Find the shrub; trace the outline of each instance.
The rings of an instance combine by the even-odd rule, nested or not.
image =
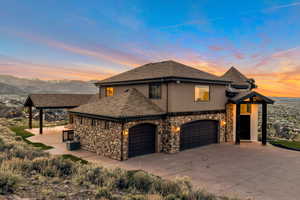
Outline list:
[[[96,198],[102,198],[102,197],[110,199],[112,198],[112,195],[109,189],[105,187],[101,187],[97,189],[95,194]]]
[[[2,170],[1,168],[0,175],[0,194],[7,194],[15,192],[21,180],[21,177],[8,170]]]
[[[148,200],[145,195],[137,194],[130,194],[126,196],[125,199],[126,200]]]
[[[35,158],[31,163],[31,166],[27,169],[30,171],[34,170],[42,174],[42,175],[51,177],[58,176],[68,176],[72,174],[75,170],[76,168],[75,163],[69,160],[64,160],[63,158],[57,157],[48,158],[46,157]]]
[[[68,195],[64,192],[58,192],[56,196],[58,197],[56,198],[64,198]]]
[[[153,185],[152,189],[155,191],[152,191],[160,194],[164,196],[166,196],[170,194],[177,194],[181,192],[181,189],[178,184],[173,181],[168,180],[164,180],[159,178],[153,183]]]
[[[140,191],[144,192],[148,192],[151,188],[152,184],[154,181],[154,177],[151,175],[143,171],[130,171],[128,172],[129,180],[129,185],[134,188],[135,188]]]
[[[165,200],[180,200],[180,198],[179,198],[174,194],[170,194],[166,196]]]

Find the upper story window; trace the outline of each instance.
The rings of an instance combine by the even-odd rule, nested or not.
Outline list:
[[[241,114],[251,114],[251,104],[241,104],[240,106],[240,110]]]
[[[210,87],[207,85],[196,85],[195,88],[195,101],[209,101],[210,99]]]
[[[106,87],[105,90],[105,95],[106,97],[111,96],[115,95],[114,94],[114,88],[112,87]]]
[[[152,99],[161,99],[161,84],[157,83],[153,83],[155,84],[149,84],[149,98]]]

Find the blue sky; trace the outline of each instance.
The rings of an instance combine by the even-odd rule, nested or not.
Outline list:
[[[225,72],[230,66],[234,66],[250,77],[254,77],[264,92],[281,96],[300,96],[300,58],[300,1],[266,0],[254,0],[232,1],[228,0],[176,1],[172,0],[156,1],[131,0],[117,1],[52,0],[34,1],[0,0],[0,73],[29,78],[52,79],[80,79],[84,80],[101,79],[146,63],[172,59],[203,70],[219,75]]]

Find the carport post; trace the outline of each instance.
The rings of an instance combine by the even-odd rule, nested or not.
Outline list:
[[[43,110],[41,107],[39,110],[39,133],[42,134],[43,132]]]
[[[240,144],[240,104],[236,104],[236,142],[234,143],[239,144]]]
[[[32,106],[30,106],[28,107],[29,111],[29,129],[32,129]]]
[[[262,144],[265,145],[266,145],[267,141],[267,105],[268,104],[264,103],[262,105]]]

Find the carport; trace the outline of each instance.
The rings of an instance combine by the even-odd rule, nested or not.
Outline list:
[[[45,109],[71,109],[95,100],[97,95],[93,94],[30,94],[27,98],[24,104],[24,107],[29,109],[28,110],[29,114],[29,118],[28,123],[29,129],[32,129],[32,122],[33,116],[32,111],[32,107],[34,107],[39,110],[39,133],[42,134],[43,132],[43,114]],[[72,119],[72,118],[69,114],[69,119],[71,123]]]

